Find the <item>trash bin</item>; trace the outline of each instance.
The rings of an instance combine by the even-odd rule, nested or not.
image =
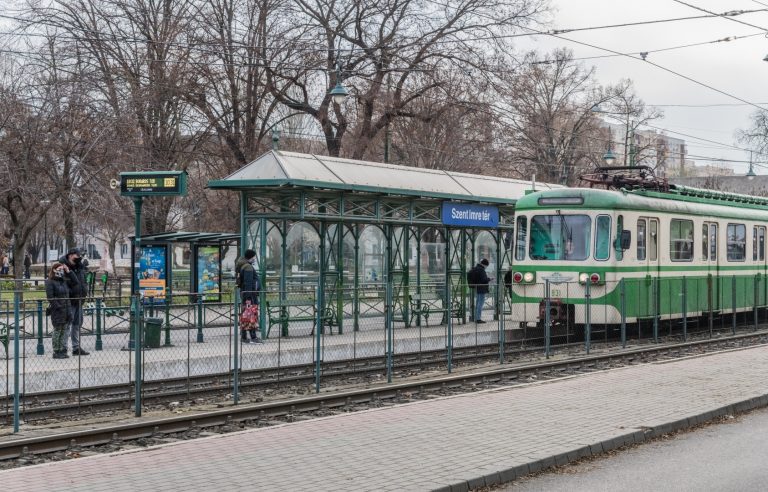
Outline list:
[[[163,322],[163,318],[153,318],[149,317],[144,319],[144,347],[149,348],[160,348],[161,333]]]

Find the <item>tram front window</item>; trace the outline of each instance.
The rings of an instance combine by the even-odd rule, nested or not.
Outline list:
[[[590,217],[585,215],[538,215],[531,218],[530,232],[529,257],[533,260],[584,260],[588,258],[590,253],[591,223]]]

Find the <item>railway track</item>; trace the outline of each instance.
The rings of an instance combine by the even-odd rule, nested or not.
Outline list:
[[[39,437],[11,438],[0,443],[0,460],[15,460],[13,466],[46,461],[37,455],[51,456],[57,460],[83,455],[83,449],[90,448],[90,453],[117,450],[136,442],[141,446],[220,433],[326,415],[431,398],[444,395],[519,384],[534,380],[552,379],[632,364],[661,361],[768,344],[768,332],[756,332],[728,337],[639,348],[588,356],[571,357],[566,359],[511,365],[489,370],[372,387],[363,389],[340,391],[263,403],[243,405],[164,418],[146,419],[98,428],[59,433]]]

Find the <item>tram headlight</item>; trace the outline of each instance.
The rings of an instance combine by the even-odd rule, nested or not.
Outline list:
[[[533,283],[535,280],[535,276],[533,272],[526,272],[523,276],[523,281],[526,283]]]
[[[579,276],[579,281],[581,284],[585,284],[587,281],[589,277],[590,276],[586,273],[580,273]]]
[[[514,283],[521,283],[523,279],[523,275],[519,272],[515,272],[512,278]]]

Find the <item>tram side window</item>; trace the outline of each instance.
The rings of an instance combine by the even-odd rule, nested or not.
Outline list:
[[[757,238],[758,260],[761,262],[765,260],[765,246],[766,226],[758,226],[757,229]]]
[[[527,217],[523,216],[519,216],[517,220],[517,228],[516,226],[517,236],[515,242],[515,260],[524,260],[525,258],[526,245],[527,227]]]
[[[708,244],[709,234],[708,230],[709,226],[706,222],[702,226],[702,260],[706,262],[709,252],[709,248]]]
[[[691,261],[693,257],[693,220],[673,219],[670,222],[670,257],[672,261]]]
[[[647,226],[646,219],[639,219],[637,223],[637,260],[646,260],[646,240],[646,232]]]
[[[718,224],[709,224],[710,242],[710,261],[717,261],[717,234]]]
[[[649,227],[648,252],[650,261],[657,261],[658,257],[658,219],[650,219]]]
[[[758,257],[758,227],[754,225],[753,229],[752,248],[752,253],[753,261],[757,261]]]
[[[606,260],[610,258],[611,240],[611,217],[607,215],[599,215],[596,220],[595,250],[594,255],[595,260]]]
[[[743,224],[727,224],[727,261],[744,261],[746,257],[746,226]]]

